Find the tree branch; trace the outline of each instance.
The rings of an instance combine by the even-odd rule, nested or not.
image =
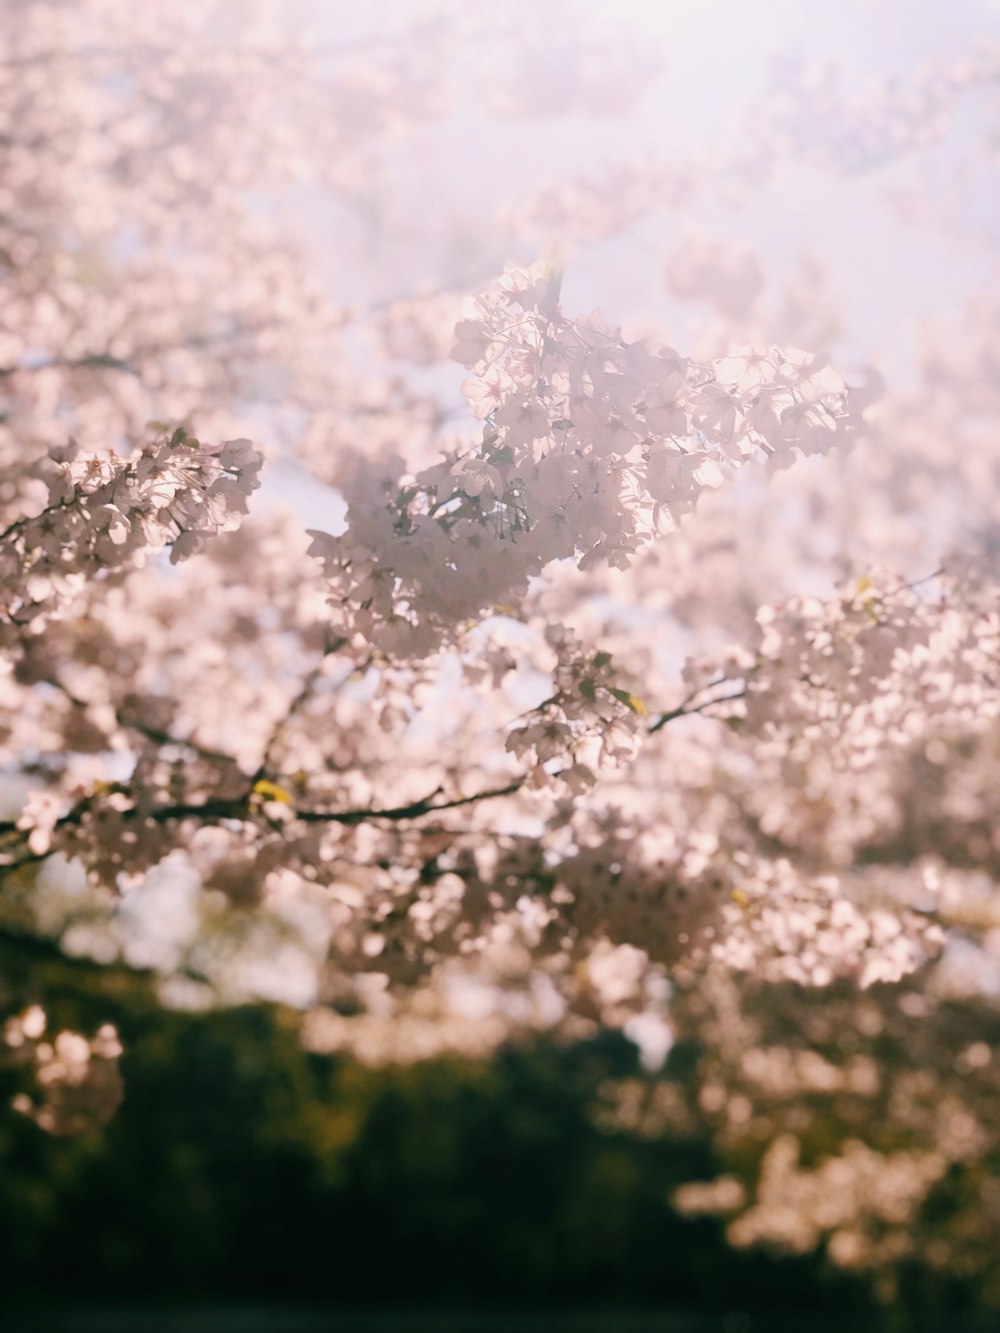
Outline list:
[[[739,689],[727,695],[715,696],[695,705],[693,701],[706,691],[724,683],[731,677],[720,677],[694,691],[677,707],[661,714],[657,720],[649,726],[648,734],[654,734],[670,722],[684,716],[695,715],[714,705],[746,698],[747,688],[745,684]]]

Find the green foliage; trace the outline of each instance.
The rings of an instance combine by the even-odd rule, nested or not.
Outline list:
[[[763,1311],[840,1310],[845,1319],[880,1318],[868,1283],[836,1274],[818,1253],[793,1259],[729,1248],[719,1221],[679,1217],[668,1202],[679,1184],[728,1172],[753,1180],[764,1145],[748,1140],[719,1148],[706,1124],[689,1115],[650,1134],[618,1126],[606,1115],[608,1085],[643,1081],[632,1045],[615,1033],[570,1046],[549,1041],[503,1050],[489,1063],[449,1057],[376,1070],[345,1056],[319,1056],[302,1049],[297,1012],[264,1005],[199,1014],[163,1011],[147,978],[133,972],[67,960],[42,944],[0,939],[0,1018],[33,999],[42,1002],[56,1025],[85,1030],[112,1021],[123,1035],[125,1100],[110,1124],[78,1137],[52,1137],[12,1110],[0,1111],[0,1284],[29,1308],[70,1295],[74,1302],[157,1298],[299,1300],[335,1305],[441,1306],[549,1304]],[[967,1307],[976,1294],[959,1280],[916,1268],[902,1274],[906,1329],[926,1327],[912,1313]],[[685,1039],[673,1049],[666,1075],[693,1098],[706,1051]],[[833,1150],[850,1126],[832,1105],[802,1144],[806,1157]],[[934,1198],[949,1216],[976,1182],[957,1175]],[[0,1066],[0,1101],[7,1108],[21,1074]]]
[[[258,1006],[199,1015],[160,1010],[144,977],[47,956],[39,947],[21,979],[61,1023],[78,1028],[114,1021],[123,1035],[125,1103],[105,1128],[79,1137],[53,1138],[13,1111],[0,1113],[0,1231],[4,1236],[2,1284],[29,1302],[69,1291],[78,1299],[169,1293],[178,1297],[273,1295],[347,1303],[585,1301],[703,1306],[810,1304],[821,1276],[816,1260],[783,1262],[729,1253],[716,1223],[685,1221],[671,1212],[666,1199],[679,1182],[714,1170],[709,1142],[689,1135],[651,1140],[604,1126],[595,1112],[602,1083],[637,1073],[634,1049],[611,1034],[576,1046],[545,1044],[505,1051],[489,1063],[447,1058],[379,1070],[302,1050],[295,1012]],[[864,1289],[839,1280],[837,1298],[856,1305]],[[7,1104],[17,1078],[9,1068],[0,1089]],[[10,945],[0,947],[0,962],[14,960]]]

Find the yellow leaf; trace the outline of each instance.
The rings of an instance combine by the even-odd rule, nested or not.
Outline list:
[[[640,716],[646,715],[646,708],[643,700],[639,697],[623,689],[615,687],[611,687],[610,692],[617,700],[623,704],[631,711]]]
[[[289,805],[293,805],[293,797],[286,789],[265,779],[261,779],[256,782],[253,788],[253,793],[265,800]]]

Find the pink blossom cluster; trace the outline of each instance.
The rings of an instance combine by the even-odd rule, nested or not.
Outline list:
[[[48,490],[48,502],[39,514],[15,520],[0,535],[0,581],[3,587],[0,628],[6,646],[16,642],[21,635],[41,632],[46,618],[63,610],[88,579],[135,565],[138,558],[167,545],[172,564],[189,556],[213,533],[235,529],[246,512],[248,497],[257,486],[262,457],[245,438],[208,447],[179,429],[144,446],[134,458],[81,456],[75,443],[52,451],[35,471]]]
[[[348,501],[347,532],[337,538],[317,531],[312,550],[325,564],[338,633],[353,634],[390,653],[427,653],[449,638],[463,621],[523,596],[529,579],[557,559],[574,558],[582,571],[604,562],[625,570],[640,547],[694,509],[701,491],[717,488],[743,464],[772,460],[780,467],[854,438],[861,412],[840,374],[810,353],[766,347],[738,347],[712,364],[693,362],[670,349],[626,340],[598,314],[574,319],[562,314],[557,277],[541,263],[529,269],[510,268],[492,289],[480,295],[456,329],[455,359],[474,372],[463,387],[477,418],[485,422],[481,446],[410,475],[398,456],[356,470],[342,484]]]

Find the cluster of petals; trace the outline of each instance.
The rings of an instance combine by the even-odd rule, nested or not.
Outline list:
[[[348,530],[339,536],[315,532],[313,553],[323,560],[339,628],[387,652],[427,653],[451,638],[462,623],[524,595],[529,579],[555,560],[573,558],[583,571],[604,563],[624,570],[651,537],[693,510],[701,493],[719,487],[742,465],[772,461],[779,466],[850,440],[860,424],[860,402],[837,372],[810,352],[740,345],[716,363],[699,363],[644,341],[628,342],[598,314],[570,319],[559,305],[559,278],[543,263],[525,269],[509,268],[493,287],[475,299],[456,329],[453,356],[473,373],[463,386],[475,417],[484,422],[481,443],[473,449],[459,447],[438,464],[410,474],[403,459],[393,455],[344,479]]]
[[[145,554],[169,546],[173,564],[193,554],[208,536],[237,527],[247,509],[248,497],[257,486],[262,457],[245,438],[208,447],[179,429],[144,446],[132,458],[122,459],[114,455],[81,457],[75,443],[52,451],[36,470],[48,491],[47,503],[39,514],[13,521],[0,536],[0,568],[3,590],[0,605],[0,642],[13,643],[24,633],[37,633],[50,615],[58,613],[89,579],[134,565]]]

